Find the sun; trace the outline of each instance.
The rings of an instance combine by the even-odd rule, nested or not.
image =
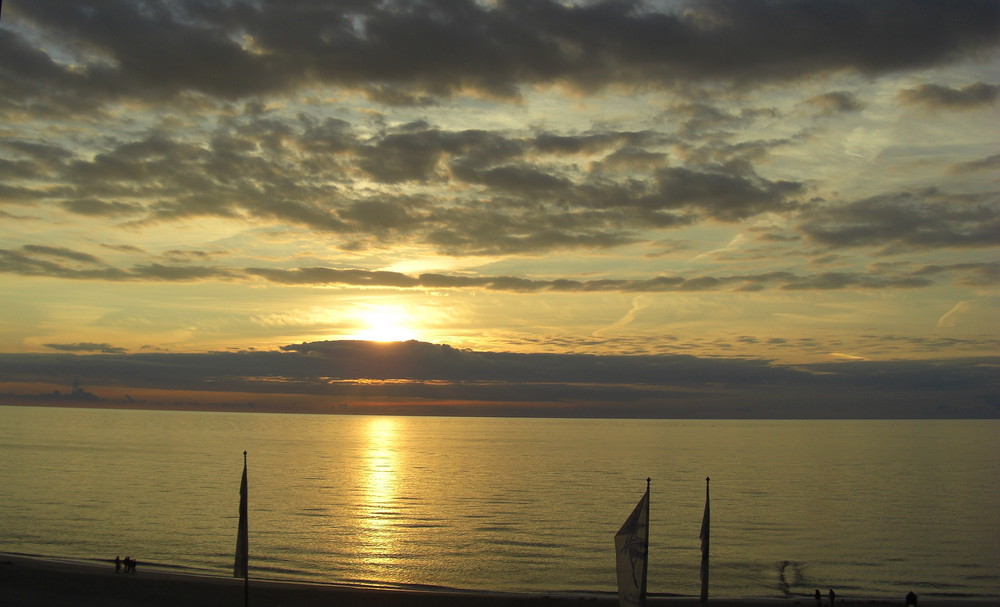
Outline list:
[[[383,342],[406,341],[417,338],[417,333],[412,327],[412,319],[410,313],[400,306],[371,306],[360,310],[357,315],[358,332],[353,335],[352,339]]]

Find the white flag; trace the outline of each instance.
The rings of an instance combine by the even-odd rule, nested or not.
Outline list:
[[[621,607],[641,607],[645,605],[648,546],[649,506],[649,487],[647,483],[646,492],[615,536],[615,541],[619,603]]]

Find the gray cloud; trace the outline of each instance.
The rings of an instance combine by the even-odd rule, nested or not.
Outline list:
[[[240,268],[182,263],[133,265],[129,268],[118,268],[102,263],[94,256],[64,248],[28,245],[18,250],[0,250],[0,272],[31,276],[45,276],[81,280],[177,282],[218,280],[231,281],[259,279],[279,284],[296,285],[393,288],[398,289],[463,289],[527,293],[556,292],[693,292],[723,290],[756,291],[775,288],[785,290],[831,290],[851,288],[878,289],[916,288],[930,286],[934,277],[952,278],[964,284],[989,284],[997,278],[997,264],[954,264],[947,266],[925,266],[915,271],[898,270],[892,265],[882,266],[874,265],[864,272],[828,272],[816,274],[799,274],[784,271],[722,276],[657,276],[645,279],[601,279],[583,280],[564,278],[542,280],[512,276],[462,276],[428,273],[413,276],[397,272],[311,267],[288,269],[252,267]],[[215,255],[206,253],[168,252],[165,258],[173,260],[206,259]],[[86,264],[82,267],[69,266],[53,260],[49,257]]]
[[[128,351],[125,348],[112,346],[107,343],[101,343],[79,342],[80,343],[65,344],[51,343],[42,345],[48,348],[68,352],[98,352],[108,354],[123,354]]]
[[[743,167],[722,166],[712,171],[698,171],[677,167],[662,169],[657,176],[658,192],[653,196],[646,198],[642,202],[659,209],[697,208],[711,218],[723,221],[736,221],[765,212],[788,210],[790,199],[803,192],[803,184],[794,182],[767,180],[749,172]]]
[[[998,417],[996,358],[876,363],[863,361],[786,366],[759,359],[704,359],[681,354],[651,355],[522,354],[465,350],[415,341],[385,344],[355,341],[329,341],[285,345],[280,352],[246,352],[190,354],[153,353],[55,354],[0,354],[0,380],[62,382],[80,378],[100,397],[102,384],[139,388],[310,394],[347,399],[363,397],[387,400],[402,399],[420,405],[406,412],[457,412],[476,415],[491,414],[633,417],[794,417],[805,418]],[[107,344],[51,344],[64,351],[105,351]]]
[[[233,272],[223,268],[196,266],[171,266],[159,264],[135,265],[127,275],[129,280],[176,281],[195,281],[211,279],[218,280],[226,280],[233,277]]]
[[[61,201],[60,205],[68,211],[82,215],[90,216],[115,217],[133,215],[142,213],[142,207],[137,205],[115,201],[109,202],[95,198],[89,197],[78,199],[69,199]]]
[[[130,219],[133,226],[206,217],[296,225],[340,235],[343,248],[355,250],[405,243],[428,244],[444,254],[455,256],[536,253],[552,250],[605,249],[638,242],[643,231],[673,229],[708,220],[738,222],[760,214],[800,212],[798,230],[813,242],[834,247],[876,246],[888,249],[990,246],[996,242],[996,197],[989,193],[959,196],[932,189],[888,194],[837,205],[804,204],[805,182],[767,179],[756,172],[754,164],[788,140],[726,142],[715,139],[672,146],[685,163],[675,165],[663,150],[670,139],[658,133],[608,130],[571,135],[542,132],[528,138],[481,130],[446,131],[418,122],[363,138],[342,120],[317,121],[302,113],[293,123],[251,113],[230,120],[205,147],[157,132],[113,145],[88,160],[52,145],[34,146],[22,142],[7,147],[32,160],[24,182],[61,183],[60,188],[38,189],[12,185],[0,186],[0,198],[30,205],[56,204],[75,213],[94,217]],[[354,181],[362,173],[392,189],[381,193],[358,187]],[[404,195],[394,187],[402,182],[434,185],[428,193]],[[989,169],[992,158],[951,167],[952,174]],[[565,160],[601,153],[604,159],[587,168]],[[316,180],[316,166],[326,167],[323,180]]]
[[[33,189],[25,187],[6,185],[8,184],[0,184],[0,204],[16,204],[29,205],[37,202],[45,197],[45,194]]]
[[[935,279],[951,280],[959,284],[983,286],[998,283],[1000,271],[995,263],[966,263],[943,265],[926,265],[914,270],[907,264],[871,264],[866,270],[858,272],[828,272],[809,274],[781,271],[715,276],[661,275],[644,279],[616,279],[608,278],[581,280],[575,278],[537,279],[514,276],[472,276],[426,273],[415,276],[398,272],[335,268],[318,266],[287,269],[256,267],[241,268],[191,263],[225,255],[225,251],[166,251],[163,256],[169,263],[138,264],[123,268],[107,265],[92,255],[66,248],[35,245],[27,245],[17,250],[0,250],[0,272],[29,276],[44,276],[80,280],[102,280],[118,282],[166,282],[263,280],[277,284],[319,286],[374,287],[401,289],[452,289],[528,293],[559,292],[694,292],[724,290],[757,291],[768,289],[794,290],[881,289],[905,289],[931,286]]]
[[[914,105],[920,105],[932,108],[955,109],[969,109],[993,104],[1000,93],[1000,85],[988,85],[981,82],[977,82],[957,89],[935,84],[923,84],[915,88],[902,90],[899,94],[900,100],[907,104]]]
[[[340,270],[328,268],[314,267],[291,270],[270,269],[262,268],[250,268],[246,270],[248,274],[264,278],[271,282],[286,284],[339,284],[349,286],[374,286],[408,288],[419,286],[419,281],[404,274],[394,272],[355,270]]]
[[[801,278],[783,285],[782,288],[786,290],[832,290],[856,287],[861,288],[913,288],[930,286],[931,281],[925,278],[915,277],[892,277],[868,276],[849,273],[833,272],[827,272],[813,276]]]
[[[415,277],[393,272],[373,272],[358,270],[336,270],[328,268],[303,268],[295,270],[285,270],[253,268],[245,270],[248,274],[281,284],[366,286],[403,288],[458,289],[474,289],[528,293],[551,292],[690,292],[722,290],[754,291],[769,288],[778,288],[788,290],[829,290],[849,288],[913,288],[933,285],[930,276],[986,270],[981,268],[960,267],[941,267],[936,271],[925,268],[916,273],[894,274],[886,272],[852,273],[824,273],[813,275],[799,275],[789,272],[768,272],[757,274],[718,277],[708,276],[691,277],[663,276],[637,280],[609,279],[582,280],[569,279],[537,280],[511,276],[487,276],[471,277],[426,273]]]
[[[942,274],[954,276],[954,280],[959,284],[977,287],[1000,285],[1000,262],[973,262],[969,263],[960,263],[941,265],[925,265],[912,273],[916,277],[938,276]]]
[[[17,250],[0,249],[0,272],[29,276],[44,276],[80,280],[100,280],[117,282],[138,281],[192,281],[212,279],[227,280],[239,274],[228,269],[216,267],[187,265],[166,265],[158,264],[136,265],[128,269],[117,268],[103,263],[93,255],[65,248],[37,245],[26,245]],[[65,266],[64,261],[78,263]]]
[[[954,164],[947,169],[949,173],[955,175],[965,175],[979,172],[1000,171],[1000,153],[986,158]]]
[[[13,1],[5,3],[6,18],[28,21],[52,38],[63,40],[79,69],[37,50],[13,30],[4,30],[0,42],[11,99],[25,106],[33,100],[45,99],[47,107],[74,106],[129,96],[150,99],[190,90],[226,99],[283,91],[318,82],[365,89],[391,103],[426,103],[427,96],[476,91],[500,97],[516,97],[522,85],[563,82],[588,90],[612,84],[669,86],[684,80],[744,85],[798,78],[845,69],[871,74],[940,64],[997,42],[998,6],[987,0],[945,3],[934,0],[870,2],[843,0],[819,3],[796,0],[711,0],[681,5],[676,12],[662,12],[636,1],[566,4],[550,0],[509,0],[493,4],[462,0],[316,3],[299,0],[275,3],[210,4],[185,0],[166,6],[149,6],[123,0],[91,4]]]
[[[864,108],[864,104],[859,101],[851,92],[835,91],[812,97],[804,102],[815,108],[821,115],[831,115],[843,113],[857,112]]]
[[[126,218],[135,226],[205,217],[284,223],[344,235],[344,247],[355,249],[406,242],[430,244],[446,255],[486,255],[590,248],[603,249],[636,242],[639,230],[675,228],[708,219],[734,222],[757,214],[792,209],[803,190],[801,183],[766,180],[755,173],[750,158],[761,158],[776,142],[747,142],[729,146],[716,142],[701,156],[687,143],[690,167],[666,166],[669,156],[656,148],[670,141],[659,133],[606,130],[566,136],[545,131],[529,138],[480,130],[445,131],[417,122],[363,139],[341,120],[318,121],[302,114],[295,124],[250,113],[227,123],[203,146],[158,132],[115,144],[88,159],[65,152],[60,162],[25,176],[25,184],[44,179],[63,183],[58,189],[23,189],[21,199],[41,205],[54,203],[73,213],[110,219]],[[375,193],[357,186],[354,180],[361,174],[389,187],[431,183],[436,189],[425,195],[403,195],[401,189]],[[588,169],[567,160],[603,152],[605,160]],[[316,180],[316,169],[320,165],[332,179]]]
[[[92,255],[76,251],[63,247],[57,247],[38,245],[29,245],[24,245],[23,250],[29,253],[39,255],[89,263],[99,263],[99,259]]]
[[[988,247],[1000,244],[1000,217],[996,205],[998,201],[995,194],[969,195],[948,194],[935,189],[887,194],[834,206],[823,205],[804,211],[799,230],[815,243],[836,247],[885,247],[884,252],[912,249],[929,249],[947,247]]]

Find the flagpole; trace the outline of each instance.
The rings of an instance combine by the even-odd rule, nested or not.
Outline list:
[[[244,577],[244,607],[249,607],[249,566],[248,533],[248,493],[247,470],[247,452],[243,451],[244,465],[240,488],[239,523],[238,528],[234,569],[234,577]]]
[[[650,513],[649,500],[650,486],[651,478],[647,476],[647,503],[645,521],[646,532],[644,542],[643,556],[644,554],[643,564],[642,585],[640,597],[641,606],[645,607],[646,603],[648,566],[649,558],[649,511]]]
[[[709,574],[710,531],[710,512],[709,489],[710,478],[706,476],[706,499],[701,531],[700,538],[702,541],[701,549],[702,553],[701,568],[701,585],[700,602],[703,606],[708,600]]]
[[[243,567],[243,607],[250,607],[250,559],[246,558]],[[247,466],[247,452],[243,450],[243,471],[246,472]],[[247,557],[249,557],[250,551],[249,541],[247,544]],[[248,489],[247,501],[250,501],[249,491]],[[248,532],[250,527],[248,519],[247,524]],[[249,504],[247,504],[248,508],[249,511]]]
[[[248,607],[249,603],[249,579],[248,544],[246,548],[247,551],[244,563],[244,607]],[[244,472],[247,468],[247,451],[244,451]]]

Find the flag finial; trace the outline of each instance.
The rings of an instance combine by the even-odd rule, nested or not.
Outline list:
[[[647,477],[647,488],[649,487],[651,480],[651,478],[649,477]]]

